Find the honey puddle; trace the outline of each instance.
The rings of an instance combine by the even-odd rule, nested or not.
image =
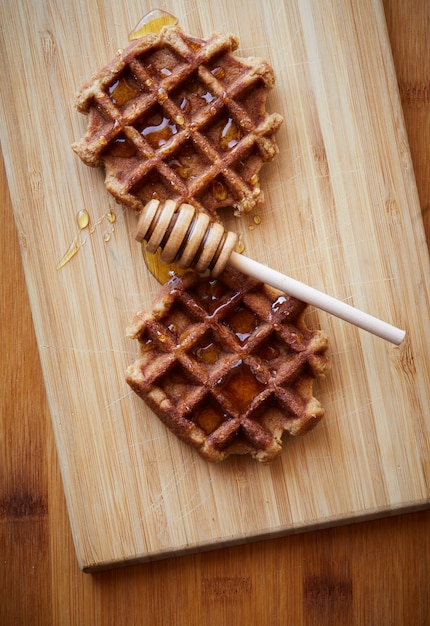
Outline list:
[[[248,406],[265,388],[264,384],[258,381],[247,364],[240,360],[233,366],[222,382],[222,392],[237,409],[241,413],[247,410]]]
[[[153,33],[158,34],[164,26],[174,26],[178,23],[178,19],[169,13],[159,9],[154,9],[142,17],[141,19],[135,27],[130,33],[128,37],[129,41],[132,41],[140,38],[149,33]]]

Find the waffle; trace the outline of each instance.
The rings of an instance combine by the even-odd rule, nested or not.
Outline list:
[[[264,201],[258,175],[263,163],[272,159],[279,152],[274,137],[283,120],[279,114],[268,115],[265,110],[267,93],[274,85],[274,73],[268,63],[256,58],[239,59],[230,53],[239,46],[236,36],[215,33],[207,41],[188,37],[177,27],[164,27],[159,34],[148,34],[132,43],[83,87],[76,99],[77,109],[89,117],[86,135],[71,146],[84,162],[91,166],[104,166],[106,187],[120,203],[138,212],[152,199],[188,202],[217,219],[219,208],[232,207],[236,215],[243,215]]]
[[[162,287],[150,313],[141,312],[134,317],[127,330],[128,337],[139,340],[140,348],[138,358],[127,370],[126,381],[176,436],[197,449],[200,455],[208,461],[218,462],[233,454],[248,454],[264,464],[272,461],[282,450],[282,436],[285,430],[292,435],[301,435],[313,428],[324,415],[323,407],[313,395],[313,379],[324,375],[330,365],[326,355],[328,340],[323,332],[309,329],[304,320],[306,305],[228,267],[220,278],[202,277],[193,272],[172,279]]]

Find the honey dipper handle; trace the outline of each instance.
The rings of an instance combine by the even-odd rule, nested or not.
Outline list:
[[[400,344],[406,335],[405,331],[395,327],[388,323],[376,318],[316,289],[298,281],[236,252],[232,252],[229,259],[228,264],[245,274],[253,277],[294,297],[336,316],[396,345]]]
[[[397,345],[401,343],[405,336],[405,331],[399,329],[332,297],[234,251],[238,235],[225,231],[221,224],[212,221],[203,213],[198,211],[191,205],[185,203],[178,205],[173,199],[161,204],[159,200],[153,199],[145,206],[140,216],[135,237],[140,242],[147,241],[146,249],[150,252],[155,252],[159,247],[162,249],[161,260],[167,263],[175,262],[180,268],[192,267],[199,272],[210,270],[215,277],[228,264],[242,272],[278,289],[283,292],[336,316]]]

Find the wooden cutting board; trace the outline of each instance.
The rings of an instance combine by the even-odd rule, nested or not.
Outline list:
[[[136,311],[149,305],[159,285],[147,270],[133,236],[135,218],[118,207],[105,190],[102,172],[85,167],[69,146],[85,132],[86,120],[73,109],[74,94],[83,82],[127,44],[128,32],[151,6],[148,2],[44,2],[7,0],[1,4],[2,143],[76,550],[80,566],[87,570],[162,557],[428,506],[430,413],[429,364],[429,260],[381,3],[364,0],[323,2],[291,0],[269,4],[237,0],[164,2],[162,6],[176,15],[185,32],[205,37],[215,30],[234,32],[240,39],[240,55],[265,57],[273,66],[278,79],[267,106],[286,118],[278,138],[280,153],[276,161],[263,169],[261,180],[267,203],[258,213],[227,224],[241,234],[246,254],[407,330],[407,338],[399,348],[320,311],[310,310],[309,324],[322,326],[331,337],[332,374],[315,389],[326,410],[325,420],[304,439],[285,438],[283,456],[267,468],[247,458],[232,458],[219,465],[210,465],[173,437],[125,384],[124,371],[134,359],[138,346],[125,338],[125,326]],[[76,213],[86,207],[96,228],[72,260],[59,272],[55,266],[77,233]],[[103,235],[111,226],[103,216],[113,210],[118,216],[114,232],[107,243]]]

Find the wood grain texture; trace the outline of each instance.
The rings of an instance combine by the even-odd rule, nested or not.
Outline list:
[[[0,171],[0,199],[3,217],[0,221],[0,251],[1,335],[2,357],[0,405],[0,585],[2,600],[0,607],[0,624],[31,622],[34,612],[40,616],[40,624],[45,619],[49,624],[50,613],[49,606],[51,588],[49,582],[41,590],[38,585],[27,585],[24,603],[21,590],[15,578],[9,579],[8,575],[14,564],[19,563],[20,570],[35,581],[39,571],[47,571],[49,567],[49,553],[45,550],[49,542],[48,504],[48,461],[46,435],[51,428],[45,392],[18,243],[4,166],[2,159]]]
[[[397,2],[386,0],[384,4],[387,26],[389,30],[392,50],[404,115],[419,194],[427,241],[430,242],[430,185],[428,173],[430,169],[430,158],[421,136],[421,132],[427,132],[430,127],[430,82],[428,74],[425,69],[430,66],[430,50],[428,46],[423,48],[421,42],[428,36],[429,28],[429,8],[425,2],[421,3],[413,0],[400,6]],[[408,38],[403,37],[401,32],[412,20],[414,27],[414,37]]]
[[[0,482],[3,517],[0,523],[0,587],[3,600],[0,604],[0,625],[100,625],[124,623],[138,625],[174,623],[180,625],[238,623],[263,621],[274,625],[287,623],[325,626],[334,623],[332,616],[351,610],[342,599],[346,596],[335,592],[347,576],[330,585],[321,573],[340,569],[335,563],[341,562],[352,583],[352,595],[347,597],[353,613],[350,625],[381,624],[426,626],[430,612],[428,581],[430,573],[430,511],[318,531],[106,572],[88,576],[78,571],[49,420],[35,336],[29,329],[30,311],[4,170],[0,169],[2,217],[0,224],[0,284],[2,319],[2,339],[26,333],[25,350],[17,352],[9,342],[0,362],[1,407],[0,416]],[[407,80],[411,74],[427,85],[430,80],[430,65],[420,62],[428,49],[430,14],[427,0],[409,1],[408,29],[404,27],[403,0],[386,0],[390,40],[403,54],[395,60],[397,73]],[[16,490],[39,493],[47,506],[43,514],[46,530],[42,533],[39,516],[29,516],[24,524],[15,511],[23,508],[6,506],[15,496]],[[410,109],[407,123],[412,154],[430,158],[430,150],[423,115],[414,116]],[[430,180],[423,177],[417,185],[421,198],[430,197]],[[32,405],[32,420],[24,423],[19,417],[25,414]],[[251,580],[253,584],[251,593],[247,592]],[[415,170],[422,165],[414,160]],[[184,589],[195,593],[184,595]],[[408,61],[416,57],[416,65]]]
[[[113,53],[143,9],[130,3],[108,22],[100,7],[94,12],[78,3],[65,10],[43,3],[12,14],[12,5],[1,8],[9,24],[33,23],[28,49],[20,49],[3,31],[3,59],[14,58],[27,67],[17,78],[4,68],[12,89],[4,94],[3,105],[7,114],[1,134],[9,180],[76,549],[82,566],[86,567],[186,550],[377,514],[428,503],[428,390],[422,321],[428,315],[427,294],[418,288],[428,269],[422,226],[417,219],[419,209],[380,6],[361,5],[345,14],[336,3],[327,7],[290,3],[277,16],[270,10],[259,15],[271,37],[244,27],[238,1],[229,15],[222,3],[206,11],[174,6],[185,29],[196,34],[227,28],[240,35],[243,54],[258,53],[272,61],[279,78],[270,106],[281,111],[289,122],[280,141],[282,163],[268,167],[264,176],[269,207],[258,230],[243,232],[248,253],[275,266],[288,262],[298,277],[409,328],[409,341],[398,351],[320,314],[319,321],[332,334],[333,375],[318,392],[329,412],[324,425],[304,440],[289,442],[282,462],[268,471],[242,459],[210,469],[168,435],[123,388],[123,372],[135,349],[124,342],[123,329],[132,312],[148,300],[156,287],[146,274],[130,236],[132,219],[123,215],[109,247],[94,236],[60,275],[54,267],[74,233],[74,215],[84,201],[94,218],[114,206],[104,192],[100,173],[86,170],[64,149],[84,128],[71,107],[70,93]],[[264,237],[282,233],[282,245],[262,248],[257,239],[264,227]],[[26,92],[36,79],[42,81],[34,107],[28,110]],[[72,44],[77,32],[84,33],[90,23],[90,36],[80,49]],[[299,257],[285,257],[284,244],[293,240],[301,252]],[[323,276],[312,269],[322,264],[328,269]],[[396,302],[398,291],[406,297],[408,305]],[[51,93],[59,97],[54,108],[50,103]],[[279,210],[291,205],[298,214]],[[384,117],[368,113],[383,110]],[[101,323],[92,325],[96,313]]]

